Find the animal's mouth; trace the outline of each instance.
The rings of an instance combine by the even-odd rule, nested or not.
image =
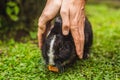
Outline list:
[[[56,66],[50,65],[48,66],[48,70],[55,72],[59,72],[59,70]]]

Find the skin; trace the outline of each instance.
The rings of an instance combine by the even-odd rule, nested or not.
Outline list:
[[[40,49],[42,45],[42,34],[45,32],[46,26],[45,26],[47,22],[55,17],[58,13],[60,10],[60,14],[61,16],[63,21],[62,30],[63,34],[66,35],[70,32],[68,31],[71,31],[74,41],[76,47],[76,51],[79,58],[82,59],[83,57],[84,39],[85,41],[84,36],[84,28],[85,14],[84,12],[85,0],[47,0],[46,6],[45,7],[39,19],[38,24],[38,42]]]

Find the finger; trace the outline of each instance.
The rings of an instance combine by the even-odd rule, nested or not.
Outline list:
[[[44,24],[42,29],[42,27],[38,27],[38,34],[37,32],[38,40],[38,45],[41,50],[42,45],[42,41],[43,43],[42,38],[43,40],[42,36],[45,31],[45,27],[46,28]]]
[[[38,38],[38,45],[41,50],[42,44],[42,35],[38,30],[38,36],[37,34]]]
[[[63,0],[60,12],[60,14],[62,18],[62,29],[63,35],[68,35],[69,33],[70,22],[69,17],[69,5],[70,1],[68,0]],[[67,5],[67,6],[66,7],[66,5]]]
[[[70,26],[71,24],[70,30],[71,28],[71,31],[74,41],[76,47],[76,51],[78,56],[80,59],[83,58],[84,43],[84,39],[85,41],[84,36],[84,6],[85,2],[84,4],[85,1],[83,0],[79,0],[75,1],[73,0],[72,4],[73,2],[73,4],[70,5],[70,24],[71,22]]]
[[[48,22],[46,21],[50,20],[56,16],[60,9],[62,2],[62,0],[47,0],[47,3],[41,15],[40,20],[44,21],[42,22]]]
[[[71,26],[71,31],[74,41],[76,49],[77,54],[80,59],[84,58],[83,57],[83,53],[84,41],[84,34],[80,34],[78,28],[78,26]]]
[[[39,29],[43,32],[41,33],[44,33],[46,23],[51,20],[51,19],[55,17],[59,10],[62,2],[62,0],[57,1],[59,0],[47,0],[46,6],[45,7],[39,19],[38,24]]]
[[[80,29],[79,30],[79,34],[80,38],[79,45],[77,44],[75,44],[81,47],[79,48],[78,46],[77,53],[80,59],[84,58],[83,57],[84,45],[85,38],[84,35],[84,30]]]
[[[79,22],[78,26],[79,24],[79,28],[78,31],[79,29],[80,38],[80,42],[81,44],[80,45],[82,52],[77,54],[79,55],[79,58],[83,58],[83,55],[84,51],[83,53],[84,49],[84,45],[85,37],[84,31],[85,21],[85,17],[84,8],[85,2],[84,1],[80,4],[82,5],[78,8],[81,8],[78,10],[80,10],[78,15],[79,17],[78,16],[79,20],[78,24]]]
[[[47,26],[45,26],[48,21],[55,17],[59,10],[62,2],[62,0],[47,0],[46,6],[45,7],[39,19],[38,24],[38,44],[41,49],[42,43],[42,36],[45,31],[46,27]]]

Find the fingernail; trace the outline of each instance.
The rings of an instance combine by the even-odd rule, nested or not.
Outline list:
[[[64,27],[63,31],[63,35],[68,35],[69,33],[69,29],[66,25],[66,27]]]
[[[83,57],[84,56],[78,55],[79,59],[82,59]]]
[[[79,53],[81,54],[78,54],[79,59],[82,59],[83,58],[83,54]]]
[[[69,33],[69,31],[63,31],[63,35],[68,35]]]

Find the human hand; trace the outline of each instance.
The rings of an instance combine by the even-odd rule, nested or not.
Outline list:
[[[79,58],[81,59],[83,58],[84,42],[85,38],[84,40],[84,27],[85,15],[84,10],[85,4],[85,0],[63,0],[60,13],[63,21],[62,30],[64,35],[67,35],[69,33],[69,29],[71,31],[74,41],[76,47],[76,51]]]
[[[61,6],[62,0],[47,0],[46,6],[45,7],[38,21],[38,44],[40,49],[42,45],[42,36],[45,31],[47,22],[56,16],[57,12],[58,13]]]

